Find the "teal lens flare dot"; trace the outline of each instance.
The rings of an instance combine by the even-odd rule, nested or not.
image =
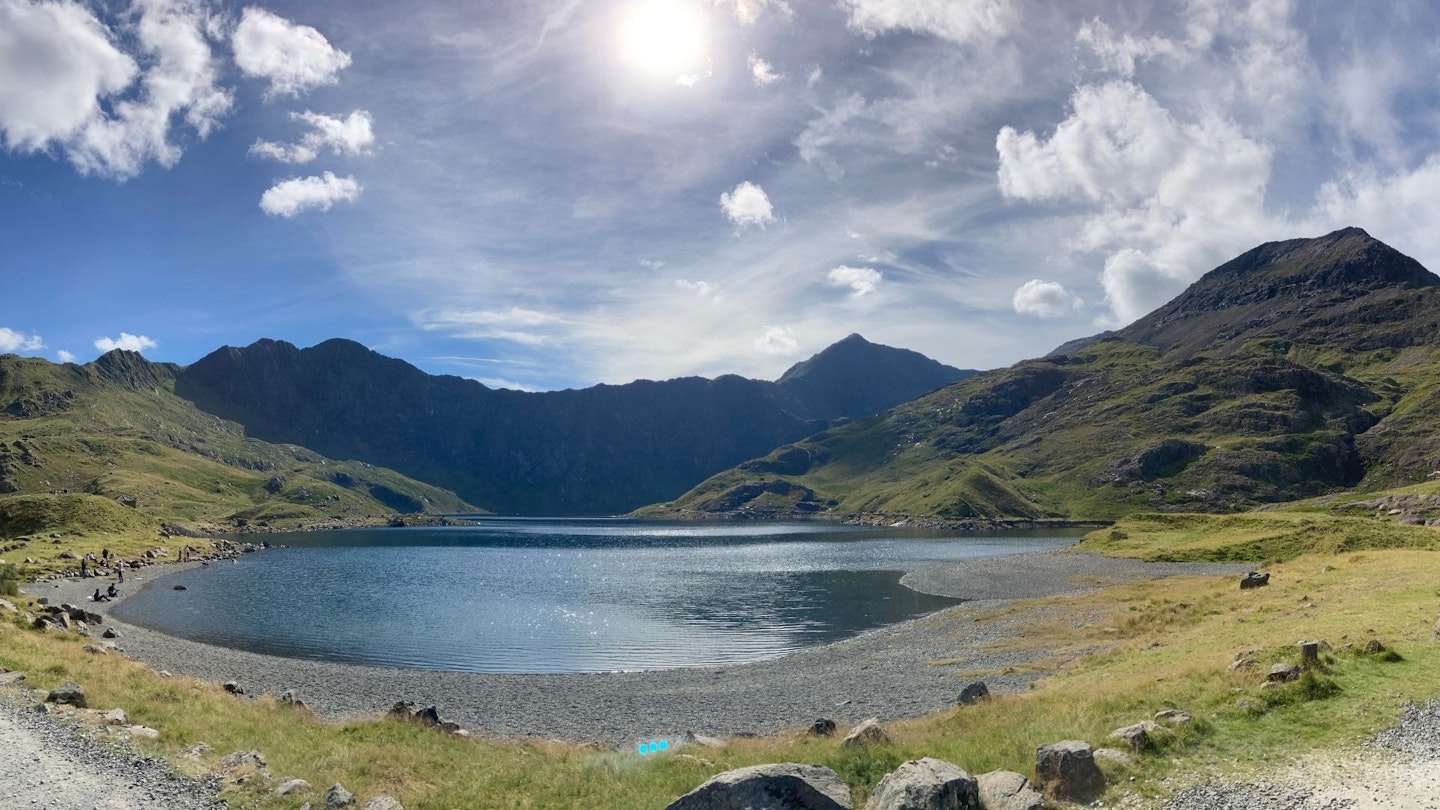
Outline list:
[[[660,750],[660,746],[658,742],[650,742],[648,748],[650,753],[654,753]]]
[[[641,755],[646,755],[648,748],[645,743],[638,744],[638,753]]]
[[[659,743],[659,750],[664,751],[668,750],[668,741],[662,740]]]

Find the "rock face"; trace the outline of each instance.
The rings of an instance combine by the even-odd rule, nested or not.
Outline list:
[[[914,353],[872,344],[855,335],[793,368],[776,383],[728,375],[712,380],[697,377],[542,393],[496,390],[457,377],[431,376],[402,361],[384,357],[352,341],[332,340],[307,349],[266,339],[245,348],[222,348],[178,372],[175,392],[211,413],[239,422],[255,438],[298,444],[332,457],[354,459],[398,470],[452,490],[476,506],[503,513],[614,514],[673,498],[713,474],[814,433],[839,417],[861,418],[916,397],[968,375]],[[399,512],[419,511],[403,497],[386,502]],[[385,502],[385,491],[370,493]]]
[[[77,708],[88,708],[88,702],[83,688],[73,681],[66,680],[49,692],[46,701],[50,703],[71,705]]]
[[[1086,800],[1100,793],[1104,787],[1104,777],[1094,760],[1091,745],[1082,741],[1068,740],[1042,746],[1037,749],[1036,776],[1044,789],[1060,797],[1079,800]]]
[[[669,805],[666,810],[853,810],[849,789],[833,770],[820,766],[790,763],[746,767],[719,774]]]
[[[1046,803],[1043,795],[1033,787],[1028,779],[1021,774],[1009,771],[994,771],[978,776],[978,786],[981,806],[987,810],[1041,810]]]
[[[853,747],[890,742],[890,737],[879,723],[878,718],[869,718],[851,730],[841,742],[841,747]]]
[[[867,803],[866,810],[981,810],[978,781],[956,765],[932,757],[907,762],[882,779]]]

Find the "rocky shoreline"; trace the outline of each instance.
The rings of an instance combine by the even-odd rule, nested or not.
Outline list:
[[[638,739],[679,738],[689,731],[712,736],[773,733],[804,726],[821,716],[852,724],[869,717],[892,719],[940,711],[954,704],[969,672],[990,671],[989,688],[1000,693],[1019,691],[1043,674],[1025,666],[1046,658],[1046,651],[996,650],[997,642],[1023,632],[1028,625],[1060,619],[1083,624],[1092,618],[1045,606],[998,612],[995,608],[1012,600],[1085,590],[1103,585],[1180,574],[1233,574],[1244,566],[1195,564],[1159,566],[1067,550],[981,559],[923,569],[905,577],[929,592],[973,601],[844,641],[770,660],[730,667],[585,674],[486,674],[397,669],[282,658],[184,640],[120,622],[105,614],[114,603],[90,603],[87,598],[96,580],[65,580],[27,585],[29,594],[99,612],[118,634],[119,651],[156,669],[215,682],[234,681],[249,695],[294,693],[327,719],[376,716],[400,701],[437,706],[441,714],[477,734],[500,738],[535,737],[628,746]],[[149,566],[127,576],[126,594],[144,587],[162,587],[175,566]],[[1005,571],[1006,594],[996,597],[996,583]]]

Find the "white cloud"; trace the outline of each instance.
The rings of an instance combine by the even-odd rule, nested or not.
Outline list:
[[[790,328],[781,326],[770,326],[766,325],[761,336],[754,343],[756,349],[763,354],[781,356],[789,356],[798,353],[799,349],[798,340]]]
[[[749,25],[755,23],[763,11],[768,7],[772,7],[781,15],[789,19],[794,13],[787,0],[711,0],[717,5],[731,7],[737,20],[743,24]]]
[[[694,292],[697,298],[710,298],[717,301],[723,297],[719,286],[706,281],[691,281],[684,279],[677,279],[674,284],[677,288]]]
[[[871,38],[895,29],[929,34],[959,43],[998,38],[1008,33],[1017,25],[1020,14],[1011,0],[841,0],[840,6],[849,11],[849,26]]]
[[[830,270],[827,275],[828,283],[833,286],[849,287],[851,291],[850,297],[857,298],[874,292],[884,277],[881,272],[869,267],[855,267],[843,265]]]
[[[237,65],[245,75],[269,80],[268,97],[297,96],[315,87],[337,83],[339,72],[351,64],[351,55],[333,47],[325,37],[313,27],[293,23],[262,8],[247,6],[232,36],[232,45]]]
[[[1047,139],[1005,126],[997,137],[999,188],[1009,199],[1079,202],[1092,210],[1073,246],[1080,250],[1108,252],[1101,280],[1114,316],[1123,324],[1144,314],[1219,262],[1275,233],[1276,224],[1265,213],[1265,193],[1271,170],[1272,148],[1246,136],[1233,121],[1206,114],[1192,124],[1178,121],[1140,86],[1125,81],[1078,88],[1072,98],[1072,112]]]
[[[146,65],[142,73],[135,59],[116,48],[117,36],[81,5],[69,2],[38,4],[25,0],[7,0],[0,8],[0,118],[8,147],[28,152],[59,147],[79,170],[121,180],[136,176],[151,159],[166,167],[176,164],[183,151],[169,140],[172,120],[179,115],[203,140],[234,105],[229,91],[216,87],[217,69],[206,34],[211,18],[199,0],[133,0],[133,42]]]
[[[556,314],[518,306],[513,306],[503,309],[444,308],[419,312],[413,318],[419,327],[428,331],[440,331],[463,338],[503,340],[533,347],[548,345],[555,341],[556,335],[571,324],[569,320]]]
[[[62,363],[72,363],[76,361],[77,357],[74,353],[64,350],[57,350],[57,359]]]
[[[1084,303],[1080,297],[1059,283],[1034,279],[1028,281],[1016,290],[1012,299],[1013,308],[1018,313],[1043,318],[1058,318],[1079,310]]]
[[[1185,43],[1160,36],[1138,37],[1131,35],[1118,35],[1105,23],[1097,18],[1081,25],[1076,37],[1076,41],[1091,48],[1105,68],[1127,78],[1134,76],[1137,63],[1160,58],[1186,59],[1193,55]]]
[[[748,58],[747,64],[751,73],[754,83],[758,86],[766,86],[782,78],[767,61],[757,55],[752,53]]]
[[[356,156],[368,154],[375,140],[372,128],[372,117],[368,111],[357,110],[342,118],[311,112],[291,113],[291,119],[308,125],[310,129],[299,142],[290,144],[258,140],[250,148],[250,154],[301,165],[315,159],[322,151],[327,150],[337,155]]]
[[[0,352],[7,353],[13,353],[23,351],[35,351],[45,348],[43,341],[38,334],[27,335],[5,327],[0,327]]]
[[[118,349],[127,351],[140,352],[155,348],[159,345],[155,340],[143,335],[133,335],[122,331],[118,338],[100,337],[94,341],[95,348],[103,352],[107,352]]]
[[[327,212],[335,202],[352,202],[360,197],[363,187],[351,176],[339,177],[328,171],[322,175],[288,179],[277,183],[263,194],[259,206],[267,214],[289,218],[312,208]]]
[[[762,227],[775,220],[772,205],[767,195],[759,185],[746,181],[740,183],[730,191],[722,194],[719,203],[726,217],[740,226],[758,225]]]

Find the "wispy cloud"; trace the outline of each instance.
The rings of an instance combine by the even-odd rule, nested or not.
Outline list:
[[[357,110],[342,118],[307,111],[290,114],[291,120],[303,123],[311,129],[296,143],[285,143],[257,140],[248,151],[254,155],[293,164],[303,164],[314,160],[323,152],[344,156],[368,155],[375,141],[370,112]]]

